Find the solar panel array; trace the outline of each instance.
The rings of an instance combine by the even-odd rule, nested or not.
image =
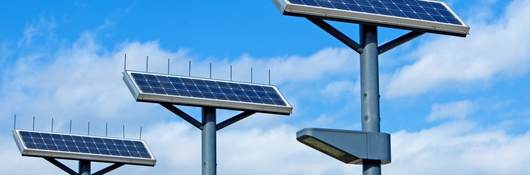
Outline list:
[[[174,96],[198,98],[203,99],[211,99],[227,101],[250,103],[258,104],[282,106],[288,106],[276,89],[271,86],[257,85],[241,83],[227,82],[212,80],[208,80],[192,78],[188,78],[165,75],[156,75],[144,73],[131,73],[133,80],[141,91],[145,93]]]
[[[55,151],[71,153],[91,154],[107,156],[116,156],[141,159],[152,159],[152,157],[144,143],[140,141],[116,139],[91,137],[87,136],[79,136],[47,133],[24,131],[19,131],[20,138],[26,148],[31,149],[47,151]]]
[[[440,2],[416,0],[288,0],[291,4],[305,5],[309,6],[343,10],[355,12],[362,12],[366,13],[390,16],[399,17],[436,22],[458,25],[463,25],[453,13],[445,6]]]

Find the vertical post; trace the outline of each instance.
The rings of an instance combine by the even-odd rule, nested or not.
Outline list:
[[[34,132],[35,128],[35,116],[33,116],[32,129]]]
[[[108,137],[108,122],[106,122],[105,129],[105,136]]]
[[[127,71],[127,55],[125,52],[124,57],[124,71]]]
[[[191,77],[191,73],[192,63],[190,59],[188,66],[189,70],[188,68],[188,76]]]
[[[202,135],[202,175],[216,175],[216,109],[211,107],[202,107],[202,120],[203,124]]]
[[[233,79],[233,69],[231,64],[230,66],[230,81],[234,80]]]
[[[14,115],[14,125],[13,129],[16,130],[17,117],[15,113]]]
[[[142,133],[143,127],[140,127],[139,138],[141,141],[142,137]]]
[[[167,73],[169,76],[170,72],[170,58],[168,58],[167,62],[168,61]]]
[[[149,56],[146,56],[146,71],[144,72],[149,72]]]
[[[268,84],[271,85],[271,71],[269,68],[268,73]]]
[[[123,138],[125,138],[125,124],[124,126],[123,124],[122,133]]]
[[[251,83],[253,83],[253,69],[251,66],[250,75]]]
[[[91,162],[86,160],[80,160],[79,163],[79,175],[91,175]]]
[[[366,132],[380,132],[379,98],[380,98],[379,91],[378,58],[378,46],[377,27],[370,25],[360,25],[360,40],[363,51],[360,58],[360,63],[361,69],[360,73],[361,79],[361,110],[362,130]],[[381,163],[378,161],[363,161],[363,175],[381,175]]]
[[[90,135],[90,122],[88,122],[87,125],[87,135]]]
[[[209,78],[212,79],[212,63],[210,63],[209,66]]]
[[[52,116],[51,121],[51,133],[53,133],[54,129],[54,119]]]
[[[69,125],[69,134],[71,134],[72,130],[72,120],[70,120]]]

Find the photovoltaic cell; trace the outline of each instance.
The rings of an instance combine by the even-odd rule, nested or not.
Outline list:
[[[136,159],[154,159],[143,142],[138,140],[115,139],[86,136],[69,135],[63,134],[48,133],[29,131],[17,131],[20,139],[25,148],[31,150],[68,153],[83,155],[95,155],[113,157],[120,157]]]
[[[458,25],[462,25],[462,22],[445,6],[439,2],[416,0],[287,0],[291,3],[295,4],[342,10],[357,12],[361,12],[373,14],[391,16],[421,20],[437,22]]]
[[[139,101],[158,102],[166,102],[184,105],[199,106],[210,106],[219,108],[247,110],[269,113],[287,114],[291,112],[292,108],[279,92],[274,86],[235,82],[199,78],[157,74],[141,72],[125,72],[125,81],[133,94]]]

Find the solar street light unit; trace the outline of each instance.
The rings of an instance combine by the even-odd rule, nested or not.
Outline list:
[[[381,175],[381,164],[390,163],[390,135],[381,132],[380,124],[379,63],[378,56],[425,33],[433,33],[464,37],[468,35],[470,27],[465,24],[448,5],[442,2],[430,0],[273,0],[283,15],[304,17],[349,47],[360,55],[361,108],[362,132],[352,131],[330,131],[310,129],[301,131],[298,138],[301,142],[307,145],[346,163],[362,163],[363,169],[363,175]],[[324,21],[329,20],[359,24],[359,43]],[[411,30],[410,32],[379,46],[378,27],[386,27]]]
[[[455,12],[444,3],[439,1],[425,0],[273,0],[282,13],[286,15],[313,17],[354,23],[369,24],[388,27],[416,30],[424,30],[429,32],[443,34],[459,36],[466,36],[469,32],[470,28],[457,16]]]
[[[256,113],[265,113],[285,115],[291,115],[293,108],[275,86],[262,84],[248,83],[191,77],[191,72],[188,77],[173,75],[134,71],[126,70],[123,74],[123,79],[136,101],[152,103],[158,103],[184,120],[201,130],[202,144],[202,175],[214,175],[217,173],[216,146],[216,135],[217,131],[246,118]],[[178,108],[175,105],[193,106],[202,108],[202,122],[196,119]],[[242,112],[221,122],[217,123],[217,109],[226,109]]]

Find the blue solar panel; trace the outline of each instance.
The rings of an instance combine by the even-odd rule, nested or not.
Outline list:
[[[365,13],[389,16],[405,18],[450,24],[459,25],[463,25],[461,21],[441,2],[414,0],[287,0],[291,3],[294,4],[325,8],[356,12],[361,12]]]
[[[229,82],[191,78],[161,75],[157,75],[142,73],[131,73],[133,80],[141,91],[144,93],[173,96],[188,97],[204,99],[209,99],[257,104],[283,106],[287,106],[287,104],[277,90],[271,86],[258,85],[250,84]]]
[[[140,159],[153,159],[145,144],[141,141],[135,140],[115,139],[94,137],[47,133],[28,131],[18,131],[21,140],[23,144],[27,149],[36,150],[56,152],[80,154],[85,154],[106,156],[121,157]]]

